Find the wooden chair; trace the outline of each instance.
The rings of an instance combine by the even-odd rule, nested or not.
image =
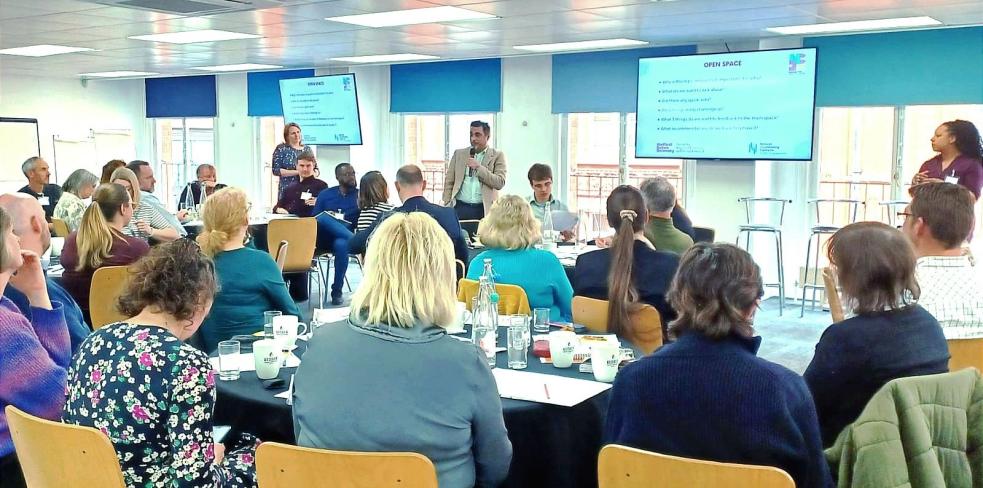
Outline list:
[[[618,445],[607,445],[602,449],[598,459],[598,474],[599,488],[646,488],[655,486],[674,487],[756,488],[796,488],[793,479],[784,471],[775,467],[724,463],[683,458],[655,453]]]
[[[69,227],[65,221],[61,219],[56,218],[52,218],[52,234],[56,237],[67,237],[70,233]]]
[[[959,339],[950,339],[947,341],[951,357],[949,363],[949,371],[957,371],[965,368],[972,367],[983,372],[983,337],[979,338]]]
[[[97,269],[93,275],[90,287],[89,306],[92,329],[96,330],[106,325],[129,318],[117,310],[116,303],[117,299],[122,293],[129,279],[128,266],[105,266]]]
[[[664,341],[661,315],[655,308],[647,304],[630,317],[632,324],[632,333],[625,338],[633,344],[646,355],[654,351],[663,345]],[[604,333],[608,331],[607,317],[608,311],[608,301],[581,296],[574,296],[572,303],[573,322],[583,325],[593,332]]]
[[[499,295],[499,313],[503,315],[510,314],[530,315],[531,310],[526,293],[521,287],[515,285],[501,284],[496,283],[496,290]],[[458,301],[464,302],[470,311],[473,298],[478,292],[479,282],[474,280],[462,279],[458,283]]]
[[[461,260],[459,259],[455,259],[455,261],[457,268],[459,272],[458,274],[459,278],[460,279],[466,276],[466,267],[465,263]]]
[[[300,275],[307,280],[307,292],[309,298],[311,293],[310,276],[311,271],[318,272],[317,267],[312,263],[315,253],[317,233],[317,221],[313,218],[286,218],[270,220],[267,229],[267,242],[273,243],[287,241],[289,250],[284,260],[282,271],[286,279]],[[278,247],[268,246],[268,251],[276,261]],[[313,307],[313,301],[309,300],[309,305]]]
[[[307,486],[322,486],[330,479],[329,485],[335,488],[438,488],[436,470],[432,462],[424,456],[416,453],[375,453],[335,451],[302,447],[270,442],[265,442],[258,447],[256,453],[257,480],[259,488],[291,488]]]
[[[9,405],[5,409],[10,432],[27,486],[34,488],[89,487],[124,488],[125,483],[117,455],[112,444],[106,435],[94,428],[65,424],[35,417]]]
[[[280,271],[283,272],[285,264],[289,246],[289,242],[284,240],[280,242],[275,255],[275,260]]]

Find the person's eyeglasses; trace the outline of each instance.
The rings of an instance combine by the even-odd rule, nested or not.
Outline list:
[[[908,217],[912,216],[912,214],[908,212],[897,212],[898,222],[902,224],[905,223]]]

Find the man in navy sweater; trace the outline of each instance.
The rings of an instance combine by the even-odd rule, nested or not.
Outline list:
[[[317,241],[317,248],[331,251],[334,257],[334,277],[331,288],[331,305],[339,305],[343,304],[342,291],[350,257],[349,242],[352,237],[353,224],[358,218],[358,189],[356,183],[356,173],[350,163],[340,163],[335,168],[335,175],[339,185],[323,190],[317,195],[313,212],[318,224]],[[340,212],[343,221],[321,212]]]
[[[415,165],[405,165],[397,171],[395,184],[398,194],[403,204],[392,212],[411,212],[418,211],[426,213],[433,217],[437,222],[447,233],[452,242],[456,259],[466,263],[468,255],[467,247],[458,218],[452,208],[436,205],[426,200],[423,195],[427,185],[420,168]],[[365,252],[368,240],[380,222],[384,220],[385,216],[376,221],[373,225],[356,233],[350,241],[350,248],[351,252],[360,254]]]

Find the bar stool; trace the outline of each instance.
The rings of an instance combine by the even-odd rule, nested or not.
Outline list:
[[[882,208],[882,217],[885,211],[887,214],[887,224],[893,227],[900,228],[897,224],[897,213],[905,208],[910,202],[906,200],[892,200],[888,201],[882,201],[878,203]]]
[[[751,234],[757,232],[770,233],[775,237],[778,274],[778,281],[771,283],[763,283],[763,286],[777,286],[779,290],[779,297],[780,303],[779,316],[783,313],[785,301],[784,274],[781,227],[783,223],[786,204],[791,204],[792,200],[770,197],[742,197],[737,200],[745,205],[747,223],[739,226],[739,230],[735,244],[740,247],[741,236],[745,235],[745,245],[744,249],[750,251]],[[752,223],[751,208],[756,203],[766,204],[770,210],[776,205],[781,209],[777,225],[758,223]]]
[[[805,259],[805,274],[803,278],[800,318],[804,316],[807,290],[812,290],[811,302],[813,311],[817,302],[816,295],[816,290],[826,288],[819,280],[821,272],[818,265],[822,238],[823,235],[831,236],[842,227],[828,223],[824,223],[821,214],[821,209],[824,204],[830,205],[834,213],[838,205],[846,205],[850,223],[856,222],[859,207],[866,204],[862,201],[853,199],[811,199],[807,202],[814,205],[816,210],[816,223],[810,228],[810,235],[807,241],[807,251]],[[812,280],[809,282],[809,265],[811,256],[814,260]],[[811,249],[814,239],[816,243],[816,254],[812,256]]]

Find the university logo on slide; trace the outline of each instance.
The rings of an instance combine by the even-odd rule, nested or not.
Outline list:
[[[805,63],[805,53],[793,53],[789,55],[789,62],[788,73],[797,73],[797,66]]]
[[[757,153],[758,149],[758,145],[752,142],[748,144],[748,152],[753,155]]]

